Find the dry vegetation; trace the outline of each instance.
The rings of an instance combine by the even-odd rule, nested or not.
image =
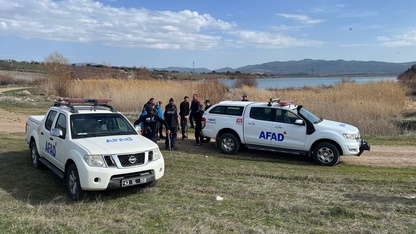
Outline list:
[[[151,97],[166,103],[172,96],[178,105],[186,94],[190,96],[196,92],[201,100],[210,99],[212,104],[224,100],[240,100],[243,93],[247,94],[251,101],[266,101],[272,98],[291,99],[323,118],[349,123],[356,126],[365,134],[388,135],[398,135],[400,131],[392,120],[396,116],[401,114],[409,103],[409,99],[406,95],[407,89],[396,82],[383,81],[364,84],[348,83],[341,83],[329,88],[321,87],[298,89],[272,90],[261,90],[251,87],[245,86],[228,91],[224,85],[217,81],[205,81],[201,82],[189,81],[138,80],[104,79],[100,80],[73,80],[67,90],[69,97],[109,97],[113,99],[113,105],[120,111],[135,114],[139,113],[144,103]]]

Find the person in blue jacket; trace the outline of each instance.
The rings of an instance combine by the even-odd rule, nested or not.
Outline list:
[[[163,125],[160,123],[157,124],[157,128],[156,132],[157,138],[164,139],[165,139],[165,136],[163,136]],[[161,107],[163,103],[161,101],[157,101],[159,102],[156,102],[155,108],[157,111],[157,115],[161,118],[165,117],[163,116],[163,112]]]

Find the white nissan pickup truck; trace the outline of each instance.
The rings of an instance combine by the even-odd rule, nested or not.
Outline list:
[[[332,166],[337,164],[341,155],[348,156],[352,155],[360,156],[364,150],[370,150],[369,144],[364,140],[360,138],[360,132],[356,127],[343,123],[326,120],[319,118],[301,106],[293,104],[293,101],[280,101],[280,99],[270,99],[269,102],[224,101],[214,105],[205,111],[203,118],[203,132],[204,136],[216,139],[216,144],[224,154],[235,154],[243,144],[248,148],[288,153],[292,153],[312,156],[315,162],[321,165]]]
[[[112,106],[108,105],[109,99],[65,98],[56,102],[44,116],[29,116],[26,125],[26,136],[25,141],[29,145],[31,154],[31,163],[34,168],[45,166],[50,169],[64,181],[69,197],[73,200],[82,200],[86,195],[88,191],[99,191],[143,184],[149,186],[155,186],[157,181],[164,175],[164,158],[157,144],[139,134],[125,116],[115,110]]]

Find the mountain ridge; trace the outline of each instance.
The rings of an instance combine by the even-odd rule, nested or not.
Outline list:
[[[157,68],[157,70],[175,71],[179,72],[198,73],[208,73],[212,72],[231,73],[237,72],[246,73],[254,73],[279,76],[285,75],[289,76],[294,75],[320,76],[337,75],[397,75],[408,69],[413,65],[416,64],[416,61],[401,63],[396,63],[376,61],[364,61],[352,60],[348,61],[340,59],[338,60],[324,60],[304,59],[302,60],[280,61],[276,61],[259,64],[243,66],[235,69],[227,67],[215,70],[210,70],[206,68],[169,67],[167,68]]]

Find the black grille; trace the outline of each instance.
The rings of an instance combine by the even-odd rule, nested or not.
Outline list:
[[[149,158],[148,161],[153,161],[153,151],[149,151],[148,158]]]
[[[112,159],[111,156],[107,155],[105,156],[104,157],[104,158],[106,162],[109,167],[115,166],[115,164]]]
[[[118,155],[118,158],[122,166],[125,167],[140,165],[144,164],[145,160],[145,153],[138,153],[138,154],[120,155]]]

